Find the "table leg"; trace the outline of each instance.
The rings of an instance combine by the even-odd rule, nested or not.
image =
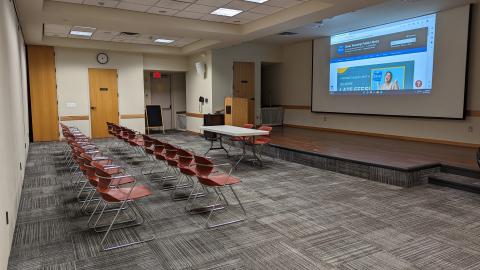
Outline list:
[[[211,139],[210,142],[211,142],[210,147],[205,153],[204,155],[206,156],[211,150],[219,150],[223,149],[226,153],[227,154],[227,158],[229,157],[229,153],[228,151],[223,145],[222,137],[224,137],[220,134],[217,134],[220,146],[218,147],[214,147],[214,139]]]
[[[242,150],[243,148],[242,154],[240,158],[236,163],[234,166],[235,171],[236,170],[241,161],[245,158],[246,154],[246,143],[245,139],[243,140],[242,141]]]
[[[253,143],[252,144],[252,152],[255,159],[259,162],[261,168],[262,166],[263,168],[263,161],[259,156],[257,153],[257,148],[255,144]],[[255,137],[252,138],[253,142],[254,142],[255,142]]]

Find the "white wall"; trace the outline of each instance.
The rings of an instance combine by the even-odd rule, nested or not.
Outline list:
[[[249,43],[242,44],[222,49],[214,50],[212,59],[213,63],[213,111],[224,109],[224,99],[228,96],[232,96],[233,90],[233,62],[255,62],[255,100],[256,122],[260,124],[261,106],[261,62],[281,62],[282,60],[281,48],[278,46],[263,44]]]
[[[0,1],[0,117],[0,160],[0,170],[2,174],[0,180],[0,269],[7,269],[8,259],[12,242],[21,190],[24,176],[24,171],[28,149],[28,102],[27,98],[25,49],[22,35],[17,26],[17,19],[11,1]],[[10,222],[7,226],[5,215],[8,210]]]
[[[212,56],[211,51],[194,55],[188,58],[188,70],[186,74],[186,109],[187,113],[202,114],[207,114],[212,112]],[[203,125],[203,118],[187,116],[187,130],[200,133],[199,127]],[[195,67],[195,63],[200,61],[206,63],[206,75],[202,76],[198,75]],[[208,98],[209,102],[204,104],[204,106],[200,106],[198,101],[200,96]]]
[[[142,54],[119,52],[106,52],[109,56],[109,61],[106,65],[99,64],[96,60],[96,55],[100,52],[95,50],[77,49],[69,48],[55,47],[55,53],[57,85],[58,105],[59,116],[71,116],[88,115],[90,119],[90,108],[88,68],[96,68],[117,69],[118,75],[119,109],[120,115],[137,114],[144,114],[143,58]],[[134,119],[120,119],[120,124],[141,132],[145,130],[143,117]],[[91,135],[90,120],[89,120],[68,121],[67,124],[78,126],[85,134]],[[75,103],[77,107],[67,107],[66,103]]]
[[[452,120],[417,118],[351,115],[312,113],[308,110],[287,109],[285,113],[285,123],[288,124],[309,126],[385,134],[465,143],[480,144],[480,116],[468,116],[465,120]],[[311,41],[289,45],[283,47],[283,60],[281,76],[282,80],[282,87],[274,97],[273,104],[284,105],[299,105],[310,106],[311,88]],[[480,5],[476,4],[473,8],[473,15],[471,29],[471,38],[469,64],[469,82],[467,92],[467,110],[474,111],[480,111],[480,66],[480,53],[477,49],[480,45]],[[468,130],[473,127],[472,133]]]
[[[149,54],[143,54],[143,60],[144,70],[171,71],[187,71],[188,69],[187,65],[188,61],[188,57],[184,56],[157,55]]]

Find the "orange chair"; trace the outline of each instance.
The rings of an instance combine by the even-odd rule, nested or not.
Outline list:
[[[178,190],[182,189],[193,188],[195,184],[195,180],[193,178],[196,174],[196,170],[194,162],[194,155],[190,152],[186,150],[178,148],[177,153],[177,158],[178,162],[177,166],[180,172],[180,175],[177,183],[172,191],[171,196],[173,200],[186,200],[190,196],[192,196],[190,192],[188,195],[184,194],[177,194]],[[202,196],[204,192],[200,192],[197,196]],[[186,180],[186,182],[183,181]]]
[[[128,187],[112,187],[112,182],[119,178],[100,166],[95,166],[98,183],[96,190],[100,195],[101,199],[94,210],[95,213],[102,202],[104,203],[101,211],[93,226],[96,232],[105,232],[100,244],[103,250],[110,250],[150,241],[154,239],[153,232],[150,237],[136,241],[132,241],[120,244],[107,245],[106,242],[108,236],[112,230],[141,225],[145,220],[142,214],[142,210],[137,205],[136,201],[152,194],[149,188],[145,186],[136,184],[136,181],[133,177],[124,175],[119,177],[130,177],[133,179],[132,186]],[[128,210],[126,206],[128,203],[130,205],[133,213],[141,217],[141,222],[135,222],[131,224],[123,226],[118,226],[121,222],[116,222],[120,212]],[[104,216],[105,211],[110,204],[115,204],[119,205],[114,212],[114,216],[106,230],[98,230],[103,226],[99,226],[100,219]],[[136,218],[131,220],[132,222],[136,220]]]
[[[272,127],[263,125],[258,128],[258,130],[268,131],[269,133],[268,135],[260,136],[252,138],[246,143],[251,146],[252,146],[252,151],[253,153],[261,163],[263,163],[262,156],[264,146],[270,143],[271,141],[270,134],[272,130]]]
[[[206,189],[210,188],[214,190],[216,196],[212,204],[200,208],[204,208],[209,209],[209,214],[205,223],[206,228],[212,228],[239,222],[246,219],[246,212],[241,202],[233,188],[233,186],[242,182],[239,179],[231,175],[234,167],[229,163],[216,165],[207,158],[199,156],[194,156],[196,176],[200,184],[200,186]],[[227,207],[233,206],[228,201],[226,197],[223,193],[223,189],[228,187],[231,190],[243,213],[242,217],[237,218],[217,223],[211,224],[210,221],[215,211],[227,209]],[[187,202],[186,208],[187,212],[196,212],[193,208],[195,201],[198,197],[196,189],[195,187],[191,196]],[[228,173],[217,171],[214,169],[217,167],[229,167],[230,169]],[[218,204],[223,198],[224,204],[222,205]],[[193,201],[189,201],[193,195]]]

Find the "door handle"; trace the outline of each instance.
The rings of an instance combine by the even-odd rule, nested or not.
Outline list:
[[[95,106],[91,106],[90,108],[91,110],[95,110],[97,108]]]
[[[256,99],[254,98],[250,98],[250,100],[254,101]]]

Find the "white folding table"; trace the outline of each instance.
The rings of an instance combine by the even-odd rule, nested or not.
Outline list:
[[[262,136],[269,135],[268,131],[252,129],[239,127],[235,126],[225,125],[220,125],[216,126],[204,126],[200,127],[201,130],[211,132],[219,135],[220,144],[220,148],[213,148],[213,143],[210,148],[206,153],[207,154],[210,150],[221,149],[227,152],[228,156],[228,152],[223,146],[222,141],[222,137],[226,136],[231,137],[243,137],[247,138],[250,137],[254,141],[256,136]],[[242,140],[243,151],[241,157],[235,165],[235,169],[241,161],[246,157],[246,140]],[[253,143],[252,147],[253,157],[263,166],[263,162],[257,153],[255,145]]]

